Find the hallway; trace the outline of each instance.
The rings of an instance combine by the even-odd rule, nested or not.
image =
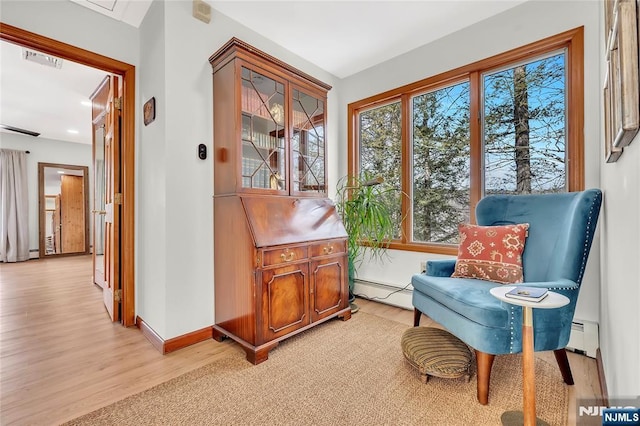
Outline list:
[[[230,341],[219,343],[212,340],[203,342],[164,356],[159,353],[136,327],[125,328],[119,323],[111,323],[102,300],[102,289],[91,283],[92,256],[76,256],[52,258],[0,265],[0,425],[21,424],[54,425],[74,418],[207,364],[219,356],[241,349]]]

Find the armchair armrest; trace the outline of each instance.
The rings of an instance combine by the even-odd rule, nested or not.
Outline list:
[[[579,286],[573,281],[566,279],[558,279],[558,280],[539,282],[525,282],[516,284],[514,285],[519,285],[531,287],[542,287],[547,288],[550,290],[577,290]]]
[[[456,259],[447,259],[445,260],[437,260],[427,261],[426,275],[438,277],[449,277],[454,273],[455,267]]]

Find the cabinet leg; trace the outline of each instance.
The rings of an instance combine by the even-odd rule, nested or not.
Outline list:
[[[344,321],[346,321],[350,319],[352,314],[351,315],[351,310],[349,309],[342,314],[337,317],[341,318]]]
[[[221,342],[227,338],[227,336],[218,330],[214,327],[213,327],[212,331],[212,335],[213,339],[219,342]]]
[[[278,342],[272,342],[274,343],[267,346],[260,347],[259,349],[254,349],[243,347],[246,353],[246,359],[250,362],[255,365],[259,364],[267,360],[268,358],[269,351],[278,346]]]

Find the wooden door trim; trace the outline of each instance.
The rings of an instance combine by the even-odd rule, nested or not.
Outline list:
[[[135,266],[134,262],[135,236],[135,125],[135,66],[68,44],[3,23],[0,27],[0,39],[22,46],[32,48],[41,52],[69,60],[121,76],[123,81],[122,130],[122,149],[121,153],[122,193],[121,250],[122,292],[122,322],[124,326],[135,326]]]

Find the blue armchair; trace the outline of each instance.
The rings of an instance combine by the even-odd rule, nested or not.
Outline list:
[[[560,309],[534,309],[534,351],[553,350],[565,383],[573,386],[573,380],[565,349],[568,342],[575,308],[601,205],[602,195],[598,188],[580,192],[537,195],[494,195],[483,198],[476,206],[477,225],[501,225],[523,223],[530,224],[522,258],[524,285],[545,287],[568,297],[571,303]],[[428,261],[426,273],[412,276],[414,316],[414,326],[418,326],[422,312],[440,324],[475,350],[477,370],[477,397],[481,404],[488,404],[490,374],[495,355],[518,353],[522,351],[522,308],[501,302],[490,294],[489,289],[502,284],[470,278],[452,278],[456,260]]]

